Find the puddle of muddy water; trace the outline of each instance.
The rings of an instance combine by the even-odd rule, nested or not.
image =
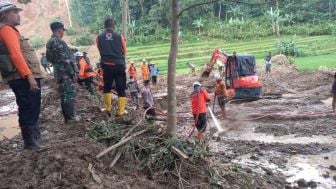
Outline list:
[[[228,131],[223,137],[226,139],[240,140],[243,139],[249,141],[255,141],[269,143],[273,143],[277,142],[285,144],[306,144],[313,143],[332,144],[336,144],[336,138],[335,138],[331,136],[323,136],[301,137],[297,137],[294,135],[290,135],[278,136],[268,135],[264,133],[257,133],[251,132],[247,133],[243,133],[235,131]]]
[[[17,115],[11,115],[1,120],[0,121],[0,140],[4,139],[2,138],[7,138],[11,139],[12,138],[20,133],[20,129],[18,123],[18,119]]]
[[[289,160],[285,167],[280,167],[277,165],[270,162],[265,159],[253,160],[251,158],[251,154],[246,154],[235,159],[231,162],[252,168],[256,172],[264,174],[265,172],[264,168],[269,169],[275,172],[279,172],[287,177],[287,181],[291,187],[297,187],[297,180],[303,179],[307,182],[313,181],[317,184],[317,188],[322,189],[332,189],[336,188],[336,181],[334,181],[332,177],[336,175],[336,171],[331,171],[329,168],[330,165],[336,165],[336,151],[332,151],[334,152],[324,154],[316,155],[300,155],[292,156]],[[328,159],[324,158],[328,156]]]
[[[317,183],[319,188],[336,188],[336,181],[333,180],[333,176],[335,176],[336,172],[329,169],[330,165],[336,165],[336,151],[334,151],[329,153],[317,155],[297,155],[290,158],[286,166],[288,169],[283,171],[284,175],[288,176],[287,182],[292,183],[300,179],[303,179],[308,182],[313,181]]]

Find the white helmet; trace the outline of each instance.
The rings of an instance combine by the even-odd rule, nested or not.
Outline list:
[[[0,13],[2,13],[9,10],[17,10],[21,11],[23,9],[16,7],[17,6],[10,2],[0,2]]]
[[[201,86],[200,82],[197,81],[193,83],[193,87],[197,86]]]
[[[83,56],[83,53],[79,52],[76,52],[74,55],[74,56],[79,57]]]

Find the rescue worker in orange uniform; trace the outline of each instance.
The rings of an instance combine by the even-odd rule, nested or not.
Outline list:
[[[222,80],[221,76],[219,74],[215,76],[216,80],[215,91],[215,95],[217,98],[219,107],[221,108],[221,117],[222,119],[225,118],[225,98],[228,96],[225,84],[224,83]]]
[[[146,63],[146,61],[144,58],[142,62],[141,69],[142,77],[143,81],[150,80],[150,74],[148,66]]]
[[[40,135],[39,119],[41,103],[41,85],[42,73],[40,69],[40,64],[33,48],[29,44],[27,39],[23,37],[17,29],[16,26],[20,25],[20,16],[19,12],[22,10],[15,5],[9,2],[0,2],[0,71],[3,80],[7,82],[15,95],[18,108],[19,125],[24,143],[24,149],[33,150],[37,150],[41,148],[39,143]],[[1,96],[1,98],[7,98],[2,96]]]
[[[103,90],[104,83],[103,78],[103,70],[100,65],[100,63],[98,63],[97,62],[96,67],[94,78],[94,83],[96,87],[96,90],[99,91]]]
[[[206,90],[201,88],[201,84],[198,82],[194,82],[193,85],[193,91],[191,95],[192,110],[193,118],[194,116],[195,125],[198,131],[198,135],[197,136],[198,140],[199,140],[203,142],[205,138],[204,132],[206,131],[207,121],[207,117],[206,112],[207,104],[210,100],[210,96]]]
[[[136,68],[134,64],[134,61],[130,61],[130,65],[131,64],[128,70],[129,75],[132,76],[135,81],[137,81],[137,73]]]
[[[89,64],[85,58],[84,59],[83,53],[79,52],[78,52],[74,55],[77,57],[79,65],[79,78],[83,80],[86,88],[92,96],[93,95],[94,95],[93,87],[92,86],[93,82],[93,78],[95,74],[90,63]]]

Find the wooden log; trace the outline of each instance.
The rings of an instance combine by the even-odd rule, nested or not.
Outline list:
[[[132,135],[128,137],[123,140],[122,140],[115,144],[109,147],[97,155],[96,158],[99,158],[111,151],[115,149],[124,144],[135,137],[142,134],[148,130],[146,129],[140,131],[136,133],[135,133]]]
[[[189,157],[187,154],[174,146],[171,147],[171,148],[173,152],[179,156],[180,157],[184,159],[188,159]]]

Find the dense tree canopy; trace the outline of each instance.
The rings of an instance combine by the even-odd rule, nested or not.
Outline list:
[[[309,35],[322,34],[331,34],[335,25],[336,13],[336,1],[332,0],[310,0],[299,3],[295,0],[242,0],[238,1],[232,0],[205,0],[201,1],[193,0],[184,0],[180,2],[181,11],[193,4],[201,2],[213,2],[200,6],[194,7],[183,12],[180,18],[181,35],[195,34],[216,37],[247,38],[255,35],[255,31],[248,33],[252,29],[257,29],[259,37],[272,35],[276,33],[272,28],[273,21],[268,13],[271,9],[275,12],[278,11],[278,16],[279,32],[286,34],[305,34]],[[130,42],[145,42],[153,40],[161,40],[169,37],[170,17],[170,11],[169,0],[129,0],[128,23],[129,36],[128,37]],[[85,0],[70,0],[71,7],[71,11],[75,20],[82,26],[88,28],[90,32],[97,33],[101,29],[104,18],[108,16],[113,16],[117,22],[117,26],[120,31],[121,19],[121,4],[120,0],[101,0],[97,1]],[[320,31],[315,31],[314,26],[304,27],[302,25],[317,25]]]

